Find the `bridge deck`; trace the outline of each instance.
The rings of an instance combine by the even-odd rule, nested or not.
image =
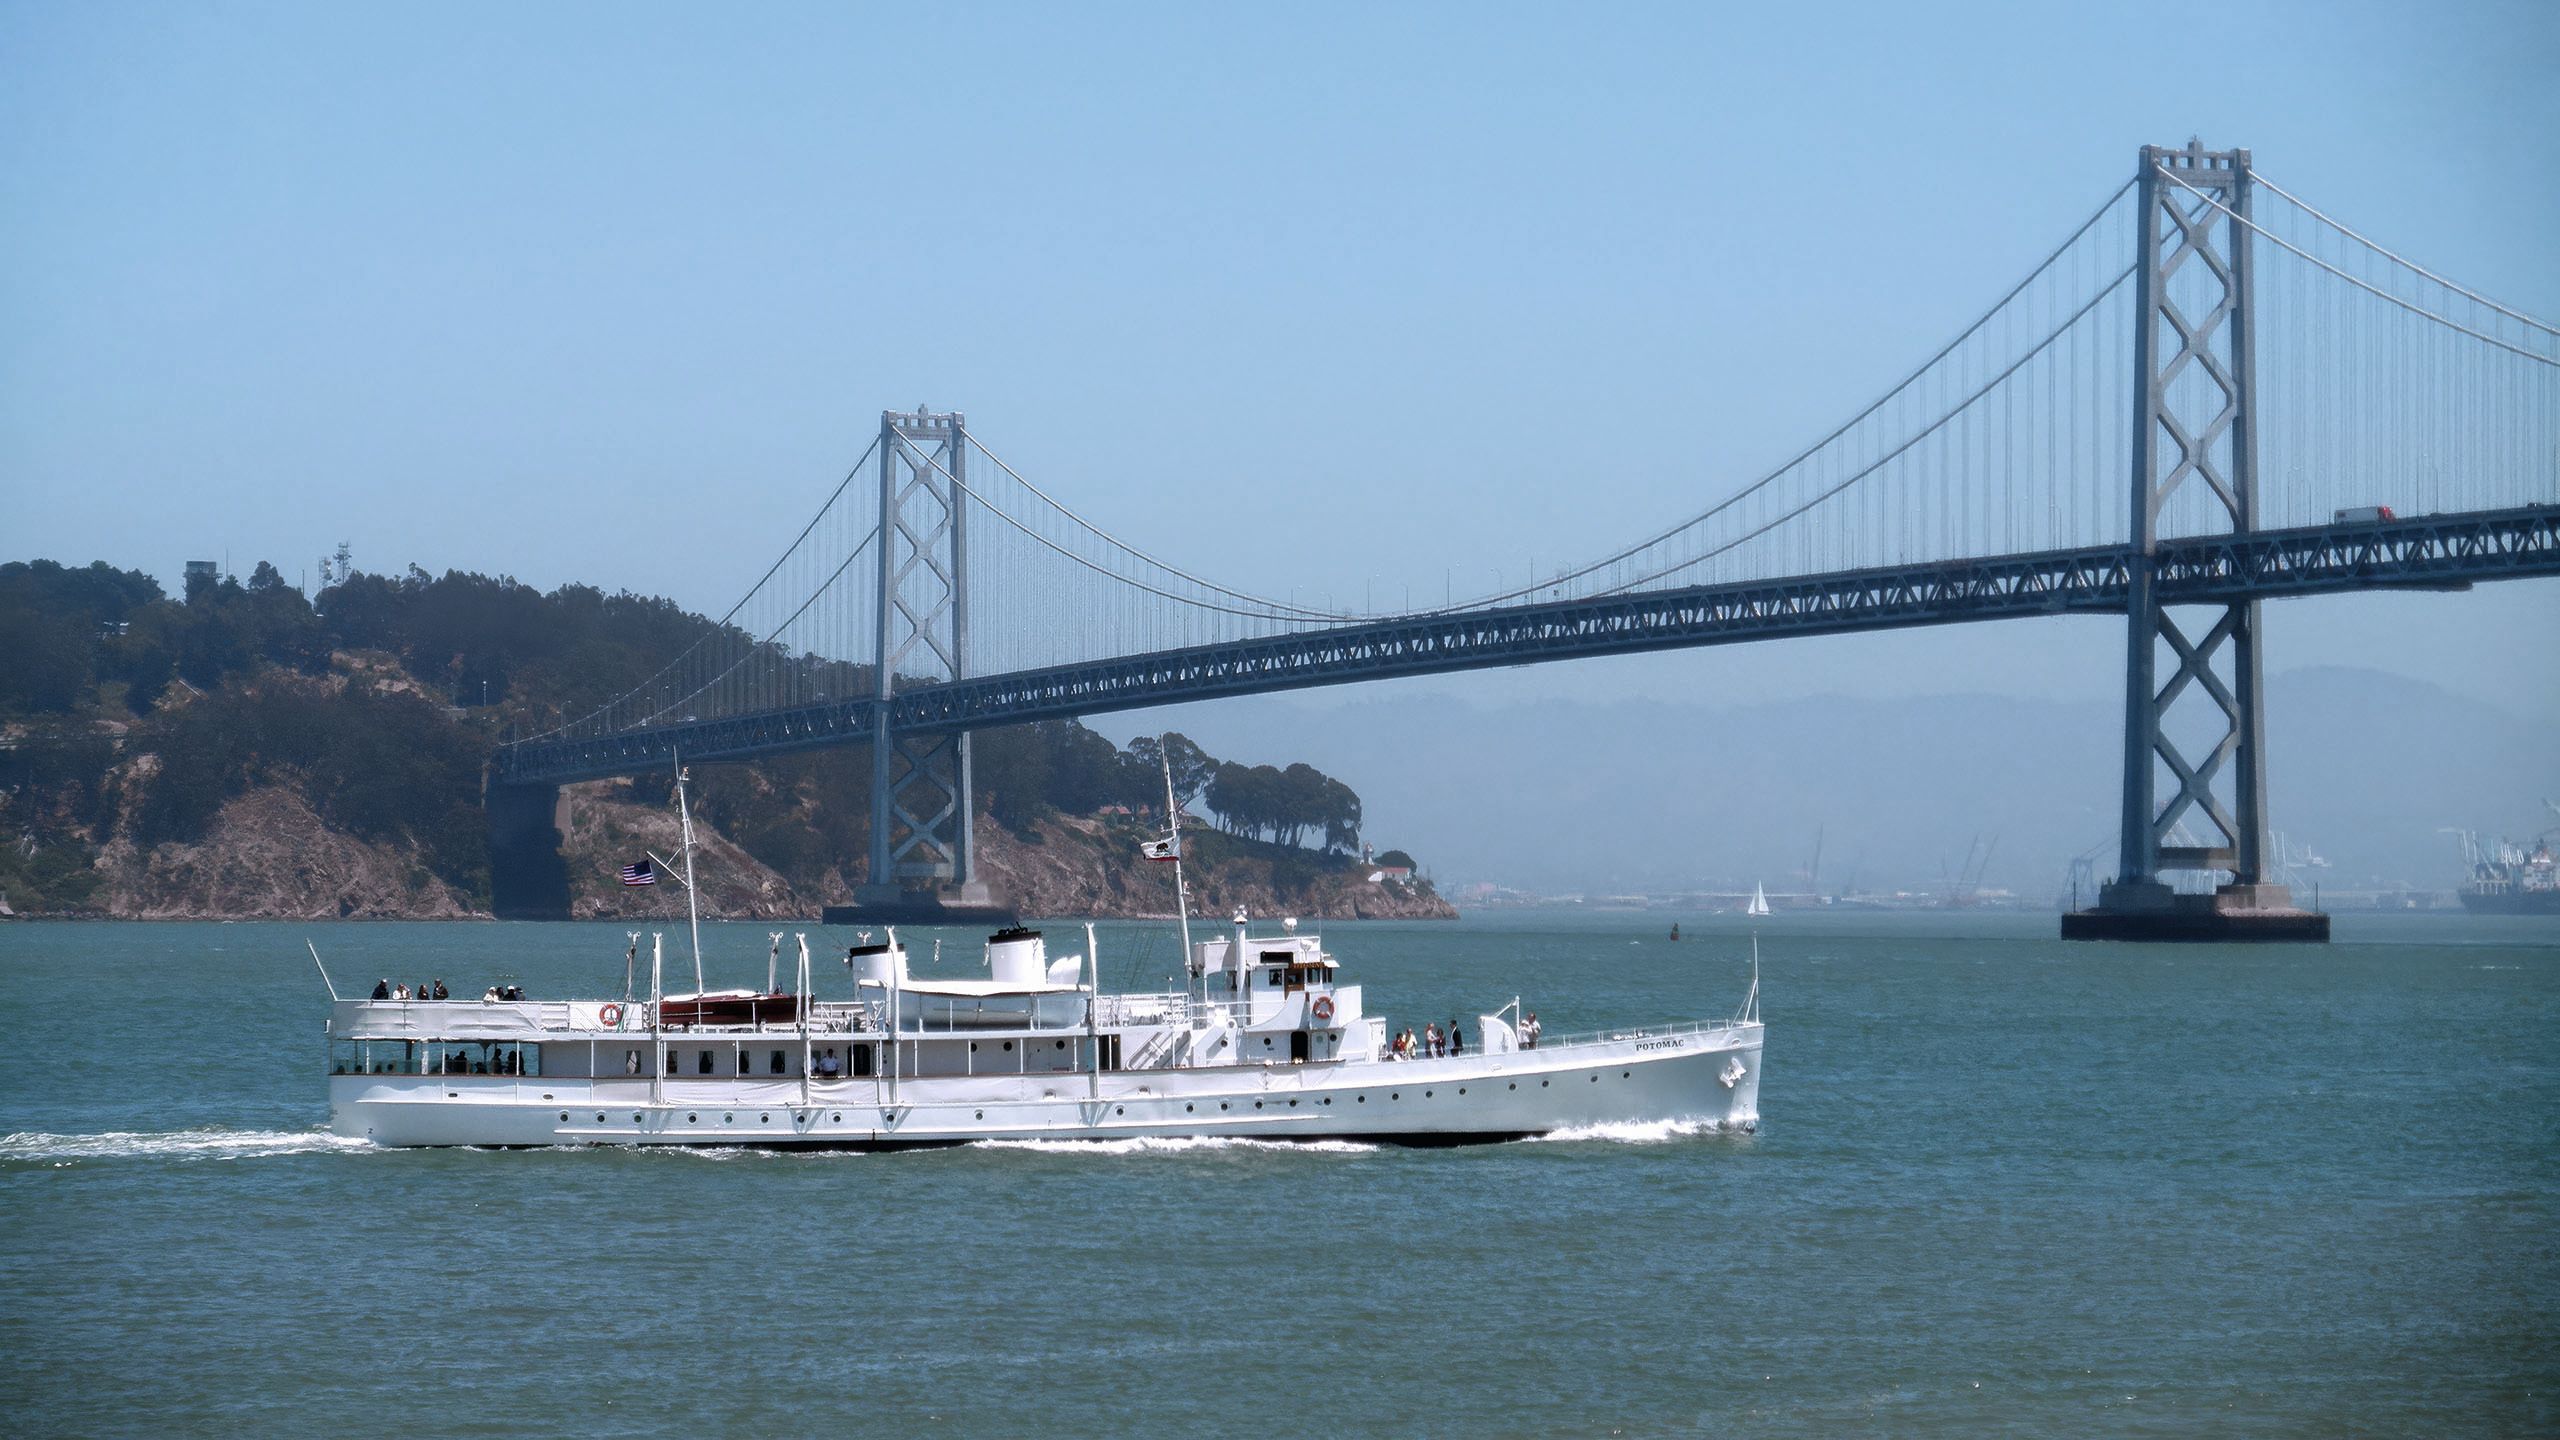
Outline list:
[[[965,730],[1295,688],[1654,650],[2050,615],[2124,612],[2133,551],[2118,545],[1832,573],[1410,617],[981,677],[913,689],[890,702],[887,723],[900,733]],[[2161,541],[2154,560],[2163,604],[2206,604],[2396,588],[2459,589],[2478,582],[2560,574],[2560,506],[2536,506]],[[664,767],[678,751],[696,760],[736,759],[868,740],[876,719],[871,701],[840,702],[634,730],[607,737],[531,741],[500,751],[497,778],[510,783],[555,784]]]

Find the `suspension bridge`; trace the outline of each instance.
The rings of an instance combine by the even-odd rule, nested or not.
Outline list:
[[[2134,174],[1973,323],[1884,392],[1784,462],[1619,548],[1491,592],[1413,611],[1350,611],[1257,593],[1201,561],[1178,563],[1130,545],[1001,459],[956,413],[884,412],[876,440],[772,565],[677,658],[623,696],[506,745],[491,765],[490,810],[502,912],[540,912],[543,901],[510,890],[511,857],[557,858],[557,787],[575,781],[841,744],[870,747],[873,785],[865,906],[903,910],[988,903],[972,857],[971,730],[1300,687],[1653,650],[2058,614],[2122,614],[2128,622],[2119,866],[2094,909],[2064,918],[2066,936],[2320,939],[2328,928],[2275,885],[2267,816],[2260,603],[2287,597],[2560,575],[2560,330],[2399,255],[2254,171],[2247,150],[2144,147]]]

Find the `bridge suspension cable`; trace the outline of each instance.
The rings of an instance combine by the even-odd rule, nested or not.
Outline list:
[[[1024,489],[1080,529],[1149,567],[1250,607],[1239,611],[1218,606],[1203,606],[1233,614],[1282,615],[1341,624],[1374,617],[1368,613],[1312,609],[1229,588],[1182,569],[1128,544],[1096,525],[1031,482],[974,436],[970,436],[972,447]],[[1105,574],[1114,573],[1046,540],[1007,512],[970,489],[969,493],[1021,530],[1062,555]],[[1199,603],[1172,592],[1130,581],[1154,594],[1186,603]],[[935,468],[949,478],[949,472],[936,463]]]
[[[2403,297],[2397,296],[2316,256],[2235,211],[2171,171],[2163,169],[2159,173],[2222,215],[2331,275],[2390,304],[2495,347],[2542,364],[2560,366],[2560,356],[2542,354],[2472,328]],[[2514,318],[2559,337],[2560,332],[2522,315]],[[2493,302],[2473,297],[2478,303],[2508,315],[2516,314]],[[2434,281],[2432,273],[2400,260],[2407,269]],[[2438,279],[2437,283],[2468,297],[2471,292]],[[2363,242],[2362,237],[2342,226],[2335,227],[2342,233]],[[2378,253],[2397,261],[2399,257],[2363,241]]]
[[[2128,267],[2101,291],[2019,357],[1960,401],[1956,409],[1939,416],[1872,462],[1778,516],[1704,554],[1655,571],[1601,593],[1622,594],[1637,590],[1703,563],[1802,516],[1874,474],[1957,419],[1975,402],[1988,396],[2072,330],[2134,275],[2134,268]]]
[[[721,642],[743,639],[734,624],[803,550],[825,522],[845,515],[841,503],[878,451],[876,436],[781,554],[718,620],[705,623],[690,642],[645,678],[604,703],[549,727],[520,737],[525,742],[571,735],[602,734],[662,720],[680,707],[738,679],[743,668],[812,607],[848,568],[870,539],[869,533],[817,589],[803,596],[787,618],[732,657],[723,658]]]
[[[2510,307],[2450,280],[2387,248],[2299,198],[2253,169],[2251,176],[2253,184],[2272,192],[2295,207],[2374,252],[2432,282],[2530,327],[2560,337],[2560,327]]]

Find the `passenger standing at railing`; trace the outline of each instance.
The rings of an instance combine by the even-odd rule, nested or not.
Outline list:
[[[371,997],[374,1001],[391,999],[391,989],[387,977],[379,980],[374,988]]]
[[[1463,1037],[1458,1020],[1453,1017],[1448,1028],[1448,1053],[1452,1056],[1462,1055],[1464,1046]]]
[[[1521,1029],[1523,1049],[1535,1049],[1540,1036],[1540,1025],[1536,1012],[1530,1011],[1524,1018]]]

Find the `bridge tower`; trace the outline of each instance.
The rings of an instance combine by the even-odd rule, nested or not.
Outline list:
[[[2189,609],[2184,623],[2158,600],[2156,555],[2160,540],[2260,529],[2249,154],[2246,150],[2208,151],[2193,141],[2185,148],[2143,147],[2137,183],[2136,344],[2122,811],[2118,871],[2093,908],[2064,916],[2064,938],[2188,940],[2327,940],[2328,916],[2298,910],[2271,872],[2266,803],[2263,661],[2258,601]],[[2177,872],[2223,872],[2232,878],[2211,892],[2182,894],[2165,876]],[[2204,837],[2204,844],[2171,844],[2183,827]]]
[[[889,908],[929,912],[988,907],[993,901],[973,865],[970,743],[965,731],[901,736],[890,726],[891,701],[900,686],[955,681],[967,673],[968,641],[966,427],[962,413],[883,412],[878,450],[877,619],[872,712],[873,762],[868,880],[855,897],[867,915]]]

